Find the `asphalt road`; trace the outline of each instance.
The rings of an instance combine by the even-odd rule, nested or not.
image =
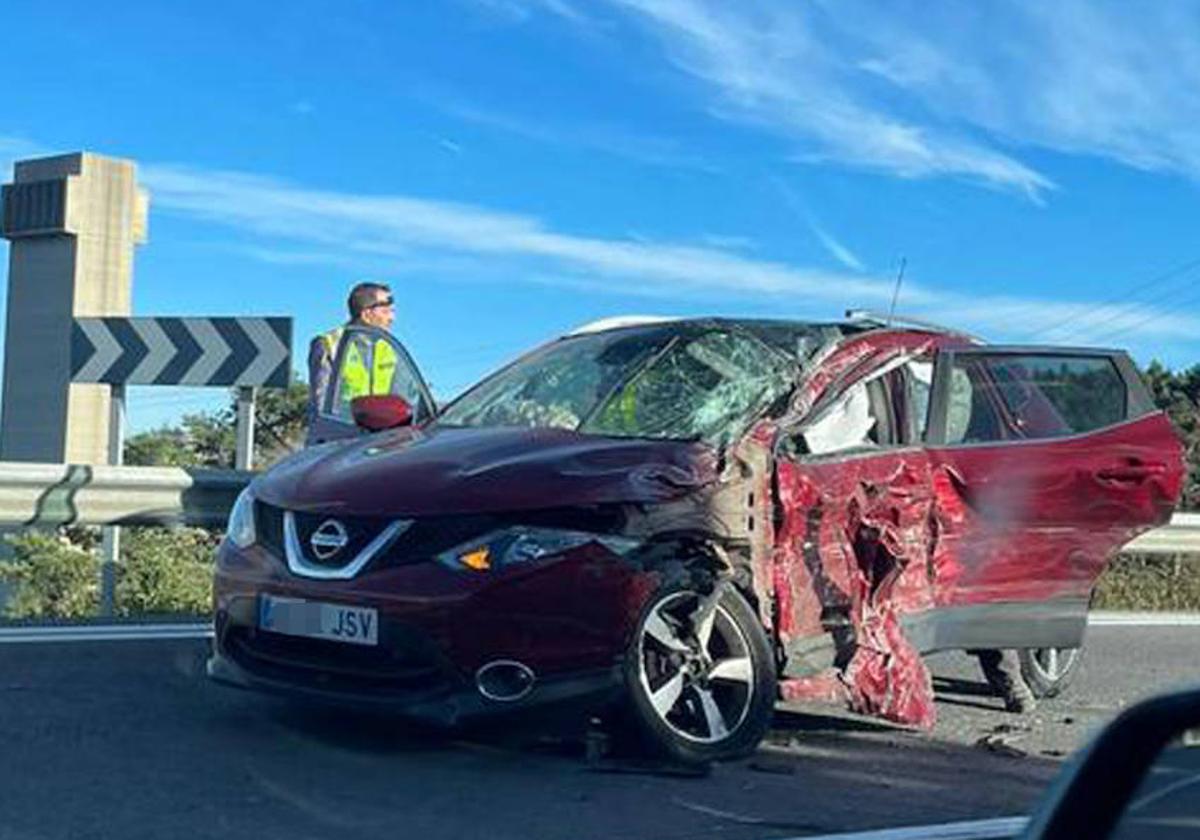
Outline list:
[[[522,728],[440,736],[358,713],[299,710],[277,701],[209,685],[201,675],[202,642],[188,641],[0,644],[0,838],[129,838],[170,836],[301,840],[307,838],[481,837],[499,838],[766,838],[1027,813],[1068,752],[1123,706],[1149,693],[1200,678],[1200,627],[1184,628],[1093,628],[1078,681],[1066,695],[1025,717],[1005,714],[985,692],[971,660],[954,653],[931,658],[940,696],[938,729],[929,737],[820,706],[781,708],[769,741],[752,760],[718,766],[704,778],[672,776],[619,761],[588,763],[578,742],[538,736]]]

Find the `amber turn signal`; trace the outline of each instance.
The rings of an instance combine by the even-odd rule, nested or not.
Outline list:
[[[478,571],[484,571],[490,569],[491,565],[490,549],[486,546],[482,547],[460,555],[458,559],[461,564],[466,567]]]

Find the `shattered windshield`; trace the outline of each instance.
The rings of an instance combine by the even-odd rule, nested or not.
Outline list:
[[[737,435],[750,420],[789,389],[797,368],[793,357],[748,332],[730,326],[687,331],[664,329],[614,332],[572,338],[552,345],[521,360],[464,395],[447,409],[439,422],[449,425],[553,427],[611,436],[668,439],[698,439],[717,444]]]

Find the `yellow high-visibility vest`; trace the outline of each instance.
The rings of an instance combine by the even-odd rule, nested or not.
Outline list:
[[[357,336],[347,345],[339,373],[339,385],[340,404],[348,405],[351,400],[359,396],[387,394],[391,393],[397,362],[397,353],[390,343],[383,339],[371,340]],[[322,335],[322,340],[325,344],[332,360],[335,356],[345,328],[338,327]]]

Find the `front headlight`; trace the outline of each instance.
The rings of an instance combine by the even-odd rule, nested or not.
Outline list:
[[[231,542],[240,548],[246,548],[254,544],[256,540],[256,534],[254,518],[254,495],[250,487],[246,487],[238,496],[231,511],[226,528],[226,535]]]
[[[516,526],[492,532],[476,540],[461,544],[437,556],[437,561],[448,568],[458,571],[485,571],[527,564],[592,543],[600,544],[612,552],[623,556],[638,546],[641,542],[630,538],[577,531]]]

